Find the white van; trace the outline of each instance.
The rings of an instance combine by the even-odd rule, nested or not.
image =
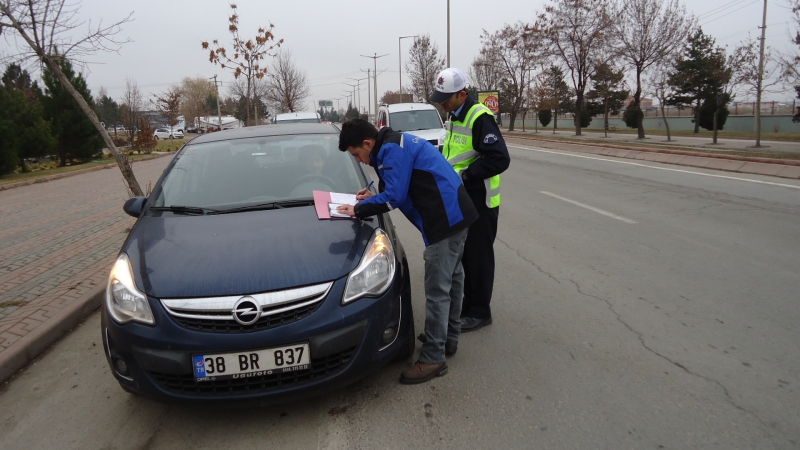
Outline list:
[[[323,122],[319,114],[315,112],[295,112],[291,113],[278,114],[276,117],[275,115],[274,123],[278,124],[297,123],[319,123]]]
[[[390,127],[395,131],[411,133],[429,141],[441,151],[445,139],[446,131],[438,112],[434,106],[426,103],[402,103],[398,104],[384,104],[379,107],[377,125],[379,129],[386,126]]]

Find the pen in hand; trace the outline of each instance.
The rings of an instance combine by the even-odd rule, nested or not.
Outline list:
[[[374,185],[374,180],[371,180],[367,187],[359,191],[356,195],[357,200],[362,200],[369,197],[370,192],[370,188]]]

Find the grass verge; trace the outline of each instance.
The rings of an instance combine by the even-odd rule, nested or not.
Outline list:
[[[61,174],[94,167],[101,166],[108,164],[116,164],[116,160],[112,156],[101,158],[86,163],[44,170],[40,170],[24,173],[14,174],[10,174],[0,177],[0,185],[2,185],[24,181],[52,175]],[[142,154],[135,154],[127,156],[130,161],[134,161],[152,158],[152,155]]]

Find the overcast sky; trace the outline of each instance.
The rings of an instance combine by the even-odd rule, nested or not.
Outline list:
[[[284,39],[283,49],[291,50],[295,64],[306,72],[311,89],[308,108],[318,100],[343,98],[351,88],[344,83],[357,83],[346,78],[366,78],[365,70],[373,68],[373,60],[359,55],[388,55],[377,60],[379,96],[387,90],[398,90],[398,36],[429,34],[444,57],[447,44],[447,0],[385,0],[379,1],[345,0],[330,1],[290,0],[286,1],[238,0],[241,37],[252,38],[259,27],[273,22],[275,38]],[[93,94],[103,86],[113,98],[119,99],[124,89],[126,76],[136,81],[146,97],[162,92],[185,77],[211,77],[216,73],[223,82],[220,94],[227,95],[226,83],[232,80],[232,75],[208,61],[208,51],[201,49],[201,41],[217,39],[224,44],[230,43],[227,20],[230,11],[229,2],[222,0],[83,0],[79,16],[85,20],[110,22],[116,21],[133,11],[133,21],[124,25],[121,36],[133,40],[116,53],[100,53],[90,59],[95,63],[84,69]],[[451,0],[451,65],[466,70],[479,51],[481,30],[496,31],[506,23],[529,21],[550,2],[543,0]],[[762,0],[705,0],[687,2],[687,9],[699,18],[705,32],[716,38],[718,45],[734,46],[749,35],[758,37],[763,5]],[[783,51],[791,50],[790,36],[793,25],[786,0],[769,1],[767,44]],[[366,81],[361,81],[361,105],[368,105]],[[406,39],[401,42],[404,61],[413,39]],[[14,52],[8,41],[0,43],[4,55]],[[791,92],[767,97],[776,100],[791,99]]]

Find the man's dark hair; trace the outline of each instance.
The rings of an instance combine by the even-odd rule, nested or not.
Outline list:
[[[356,118],[347,121],[342,124],[338,147],[340,151],[345,152],[350,147],[360,147],[365,139],[377,139],[378,131],[373,124],[363,119]]]

